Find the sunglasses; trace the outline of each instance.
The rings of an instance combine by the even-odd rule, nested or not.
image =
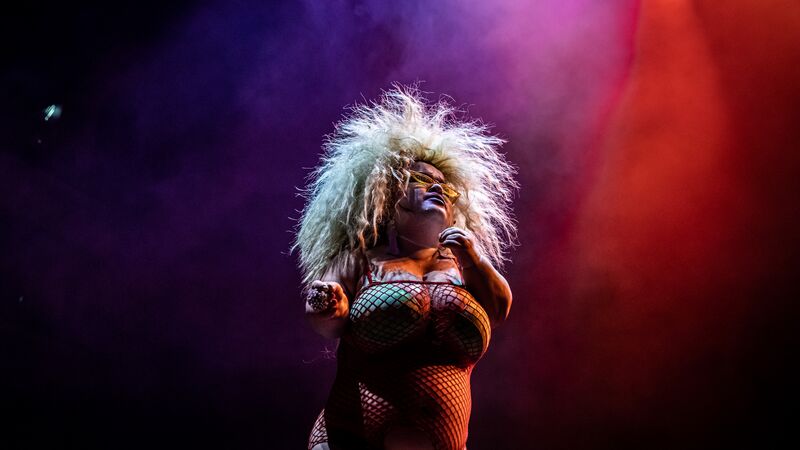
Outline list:
[[[411,170],[410,171],[410,182],[416,183],[421,185],[428,189],[434,184],[438,184],[441,188],[443,194],[451,203],[455,203],[460,194],[452,185],[446,182],[439,181],[423,173]]]

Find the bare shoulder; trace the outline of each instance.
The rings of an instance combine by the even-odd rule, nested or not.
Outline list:
[[[388,252],[388,247],[385,245],[379,245],[366,250],[366,256],[369,262],[381,262],[389,260],[396,258]]]
[[[350,298],[355,291],[357,281],[361,274],[361,262],[354,252],[346,251],[342,251],[334,258],[323,276],[322,281],[333,281],[339,283],[344,289],[346,293]]]
[[[388,246],[384,245],[380,245],[369,249],[366,253],[366,257],[371,269],[378,270],[378,272],[389,271],[391,272],[400,270],[412,273],[417,273],[419,264],[412,259],[406,256],[398,256],[389,252]]]

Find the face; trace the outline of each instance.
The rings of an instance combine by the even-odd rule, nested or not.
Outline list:
[[[427,216],[434,215],[439,215],[448,227],[453,224],[453,200],[449,199],[444,193],[444,189],[439,182],[446,182],[445,178],[441,171],[434,166],[428,163],[419,161],[412,164],[410,170],[414,172],[418,172],[438,182],[431,185],[427,185],[418,181],[413,178],[410,180],[404,196],[398,203],[398,207],[410,212]]]

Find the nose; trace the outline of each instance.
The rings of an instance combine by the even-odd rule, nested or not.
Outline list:
[[[443,194],[443,189],[439,182],[434,182],[433,184],[428,187],[428,191],[431,191],[436,192],[440,194]]]

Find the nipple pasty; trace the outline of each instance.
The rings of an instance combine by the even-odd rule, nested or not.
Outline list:
[[[430,309],[430,299],[424,286],[416,283],[387,283],[385,284],[375,284],[365,289],[351,307],[350,314],[351,324],[349,338],[354,345],[366,353],[376,353],[398,345],[424,332],[427,326]]]

